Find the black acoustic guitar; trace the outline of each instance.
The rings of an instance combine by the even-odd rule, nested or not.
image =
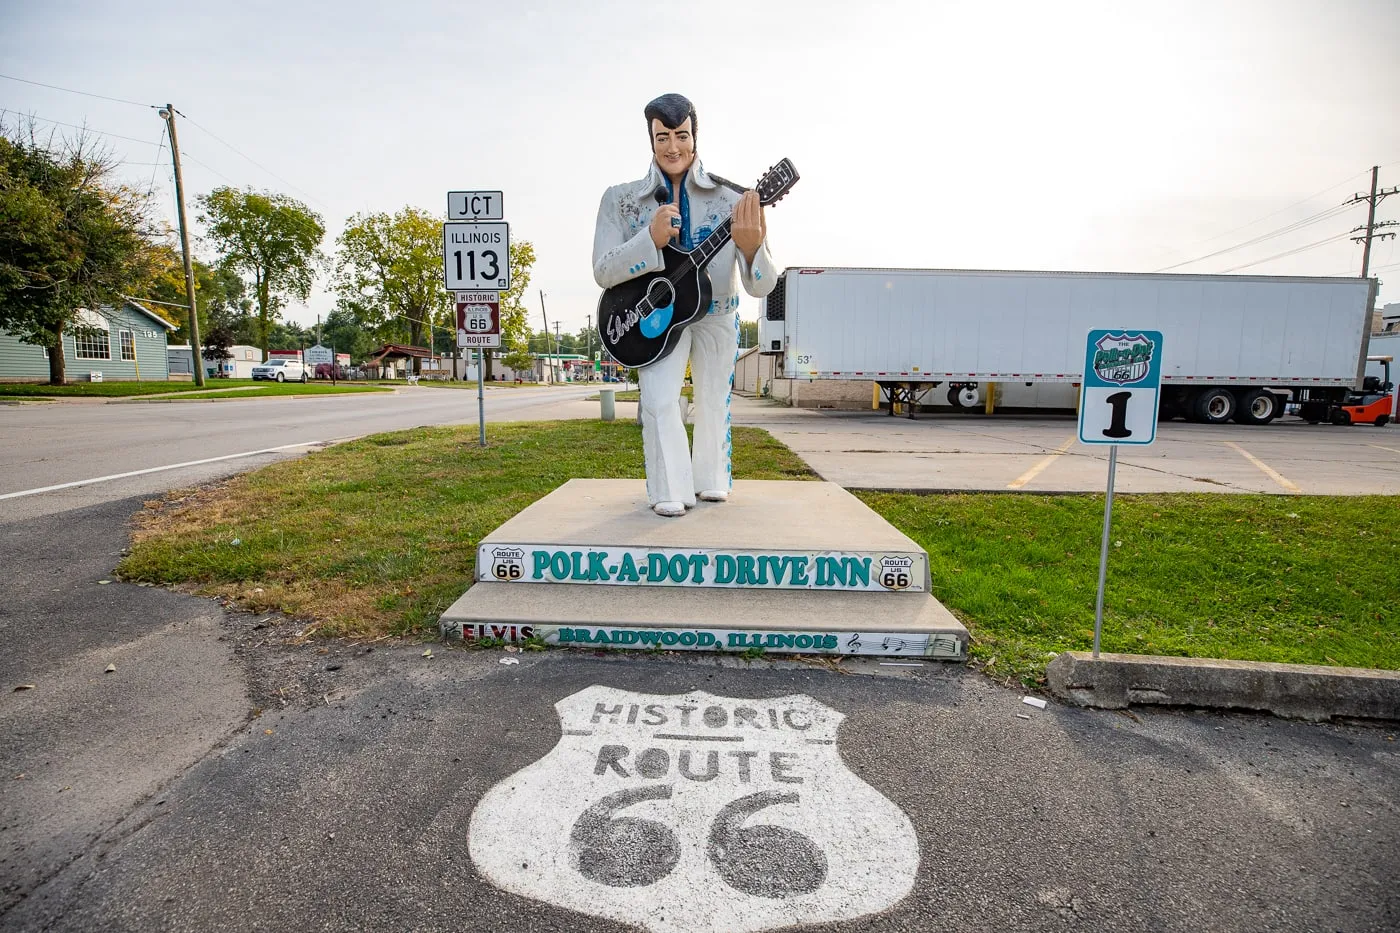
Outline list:
[[[706,269],[708,263],[731,238],[732,216],[725,220],[695,248],[686,252],[669,241],[661,250],[664,261],[663,270],[629,280],[604,291],[598,304],[598,323],[603,346],[613,359],[626,367],[643,367],[671,353],[685,327],[707,314],[712,298],[711,284]],[[765,173],[756,186],[761,205],[769,206],[782,199],[800,177],[789,159],[784,159]]]

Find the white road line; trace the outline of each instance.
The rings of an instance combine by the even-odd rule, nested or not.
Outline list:
[[[1071,437],[1067,440],[1054,452],[1039,462],[1008,485],[1007,489],[1018,489],[1023,487],[1051,465],[1056,459],[1064,454],[1075,443],[1075,438]]]
[[[1367,446],[1392,452],[1396,453],[1400,453],[1400,449],[1393,448],[1382,445],[1368,444]]]
[[[192,461],[98,477],[4,494],[0,494],[0,500],[4,500],[131,477],[211,463],[302,447],[316,446],[324,441],[310,441]]]
[[[1226,445],[1236,450],[1281,487],[1292,493],[1301,494],[1302,490],[1295,484],[1234,442],[1225,442]]]

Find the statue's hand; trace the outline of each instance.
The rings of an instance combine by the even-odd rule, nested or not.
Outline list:
[[[744,256],[746,261],[751,264],[766,235],[766,223],[763,210],[756,191],[749,190],[742,195],[734,210],[731,228],[732,238],[736,246]]]
[[[677,205],[672,202],[659,207],[650,224],[650,235],[655,246],[659,249],[672,239],[677,237],[680,232],[680,211]]]

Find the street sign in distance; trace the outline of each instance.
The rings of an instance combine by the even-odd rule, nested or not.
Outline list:
[[[503,220],[503,197],[501,191],[449,191],[447,197],[449,220],[455,221],[476,220]]]
[[[303,352],[305,362],[310,365],[318,365],[324,363],[329,364],[334,362],[334,355],[331,348],[319,345],[306,348]]]
[[[1162,335],[1160,331],[1142,331],[1130,329],[1094,329],[1088,335],[1079,413],[1079,441],[1085,444],[1148,445],[1155,441],[1161,378]]]
[[[456,316],[458,343],[459,348],[499,348],[501,344],[499,313],[499,292],[463,292],[458,294],[456,304]]]
[[[443,225],[444,253],[444,280],[447,290],[504,290],[510,287],[509,226],[506,222],[479,223],[473,222],[448,222]]]

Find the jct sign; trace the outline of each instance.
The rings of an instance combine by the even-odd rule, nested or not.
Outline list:
[[[490,789],[471,817],[468,848],[478,870],[503,890],[661,933],[742,933],[850,919],[890,908],[910,892],[918,866],[918,846],[911,822],[901,810],[846,767],[835,743],[842,714],[802,694],[763,700],[733,699],[697,692],[680,695],[650,695],[593,685],[557,703],[563,737],[548,755]]]

